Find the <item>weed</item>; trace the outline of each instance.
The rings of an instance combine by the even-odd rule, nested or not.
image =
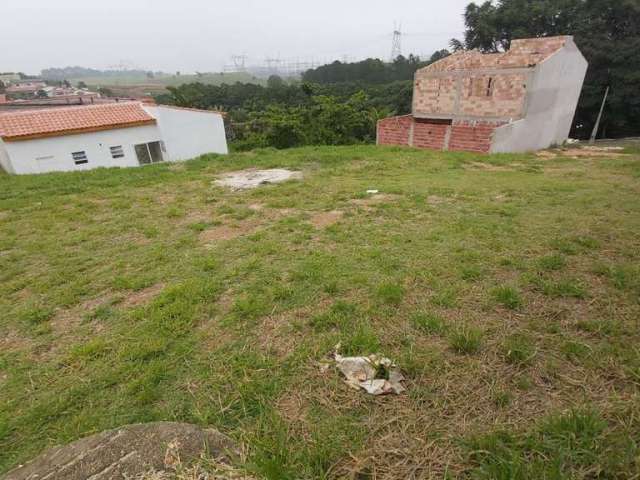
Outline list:
[[[556,271],[561,270],[565,268],[567,264],[566,260],[564,256],[558,253],[546,256],[539,259],[538,263],[539,267],[543,270],[550,271]]]
[[[405,293],[405,289],[401,285],[393,283],[386,283],[379,286],[376,292],[376,298],[382,303],[386,305],[391,305],[395,306],[400,305],[403,299]]]
[[[26,323],[31,326],[37,326],[42,324],[46,322],[52,318],[55,312],[52,309],[35,306],[31,307],[25,308],[18,313],[18,317],[21,321]]]
[[[411,320],[414,327],[415,328],[420,331],[427,334],[441,334],[445,332],[446,328],[445,322],[441,317],[434,313],[421,311],[415,313],[411,316]]]
[[[495,301],[500,304],[507,308],[514,310],[521,308],[523,304],[523,301],[519,292],[515,287],[507,286],[500,286],[493,289],[491,293],[494,300]]]
[[[568,278],[557,280],[547,278],[540,276],[532,278],[532,284],[546,296],[561,298],[573,298],[584,299],[588,295],[586,287],[583,281],[572,278]]]
[[[500,408],[504,408],[508,406],[513,400],[513,393],[506,391],[498,391],[493,394],[493,401],[496,406]]]
[[[467,325],[458,326],[453,332],[450,333],[449,339],[449,343],[452,349],[461,354],[472,354],[477,353],[481,349],[483,337],[483,333],[480,329]]]
[[[506,338],[502,346],[502,352],[505,359],[508,363],[521,366],[530,364],[535,355],[535,347],[532,341],[528,336],[520,334],[515,334]]]

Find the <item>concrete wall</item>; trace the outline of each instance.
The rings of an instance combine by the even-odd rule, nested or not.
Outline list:
[[[3,142],[10,159],[11,169],[15,174],[27,174],[42,173],[54,171],[68,171],[87,170],[100,167],[130,167],[139,165],[133,145],[162,140],[159,129],[154,125],[146,125],[135,127],[38,139],[8,142]],[[72,152],[85,151],[89,162],[83,165],[75,165],[72,156]],[[111,146],[123,146],[124,158],[113,159],[110,150]]]
[[[491,152],[517,152],[537,150],[564,143],[567,139],[570,131],[588,66],[588,64],[572,40],[568,38],[565,47],[536,66],[527,99],[525,118],[501,127],[496,130]]]
[[[219,113],[211,112],[201,112],[192,110],[158,106],[143,105],[144,109],[155,118],[166,147],[167,160],[176,161],[191,159],[207,153],[227,154],[228,150],[223,119]]]

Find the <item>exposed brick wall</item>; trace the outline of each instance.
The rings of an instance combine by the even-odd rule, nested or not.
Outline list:
[[[391,117],[380,120],[377,125],[377,138],[378,144],[387,145],[409,145],[410,141],[410,133],[413,122],[413,118],[408,115],[407,116]]]
[[[416,118],[414,125],[413,146],[419,148],[437,149],[440,150],[445,149],[445,142],[450,125],[450,122],[442,122],[434,123]]]
[[[457,52],[416,72],[414,86],[413,112],[415,116],[426,118],[447,116],[458,117],[518,119],[524,115],[524,105],[527,94],[526,85],[531,67],[536,65],[564,47],[569,37],[554,37],[514,40],[509,51],[502,53],[484,54],[474,50]]]
[[[454,121],[451,125],[448,121],[436,120],[415,119],[410,116],[385,118],[378,123],[378,145],[405,145],[420,148],[439,150],[466,151],[484,153],[490,152],[495,129],[505,122],[467,121]]]
[[[499,124],[488,122],[455,121],[452,126],[448,149],[456,151],[468,151],[484,153],[488,153],[491,148],[493,133]]]

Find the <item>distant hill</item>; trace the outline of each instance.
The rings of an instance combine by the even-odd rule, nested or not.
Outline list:
[[[163,90],[167,86],[178,86],[183,84],[199,82],[210,85],[232,84],[237,82],[261,84],[266,82],[248,73],[217,73],[213,72],[192,74],[171,74],[164,72],[157,72],[138,70],[100,70],[81,67],[50,68],[42,70],[41,74],[43,79],[57,81],[67,80],[73,84],[81,81],[92,87],[120,87],[124,88],[131,87],[145,87],[153,91]]]

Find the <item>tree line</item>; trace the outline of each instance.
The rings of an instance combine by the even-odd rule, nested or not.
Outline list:
[[[388,64],[376,58],[352,63],[336,62],[307,71],[299,82],[287,82],[276,76],[269,78],[267,85],[241,84],[215,86],[195,83],[169,88],[170,94],[158,97],[159,102],[206,109],[217,108],[226,111],[232,127],[231,134],[236,144],[245,148],[260,146],[286,147],[310,143],[325,143],[372,142],[375,137],[375,120],[385,116],[411,113],[412,79],[416,70],[450,54],[449,50],[441,50],[425,61],[416,56],[400,57]],[[478,49],[484,52],[499,52],[508,50],[513,39],[571,34],[590,64],[576,114],[572,135],[578,138],[589,138],[606,88],[610,86],[610,96],[605,110],[600,136],[613,138],[640,134],[640,0],[498,0],[469,4],[464,13],[466,28],[463,39],[453,39],[450,45],[453,50]]]
[[[593,128],[606,88],[610,86],[610,94],[604,113],[600,136],[611,138],[640,135],[640,0],[500,0],[496,2],[472,3],[467,6],[464,15],[466,30],[463,39],[454,39],[451,43],[453,49],[479,49],[485,52],[497,52],[507,50],[513,39],[561,35],[573,35],[576,43],[590,64],[574,122],[573,135],[580,138],[587,138]]]

